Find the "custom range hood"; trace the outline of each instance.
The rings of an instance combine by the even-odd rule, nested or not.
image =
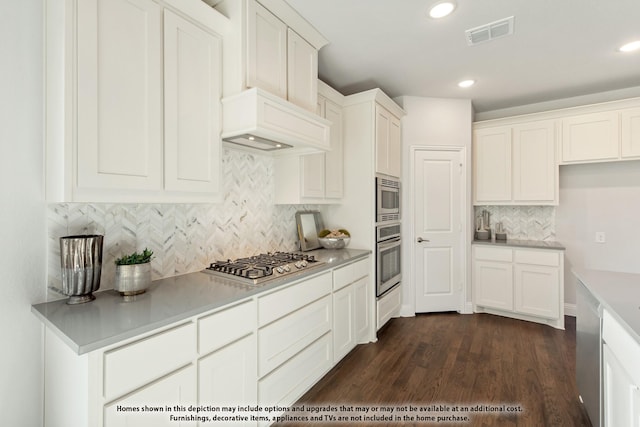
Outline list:
[[[234,145],[238,148],[254,149],[266,152],[299,153],[308,153],[326,151],[330,150],[330,122],[311,112],[258,88],[252,88],[235,95],[227,97],[222,100],[223,127],[222,132],[222,139],[228,144]]]

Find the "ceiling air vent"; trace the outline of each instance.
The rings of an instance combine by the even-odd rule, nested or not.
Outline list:
[[[514,17],[512,16],[494,22],[470,29],[465,31],[466,38],[469,45],[474,45],[493,40],[497,38],[513,34],[514,28]]]

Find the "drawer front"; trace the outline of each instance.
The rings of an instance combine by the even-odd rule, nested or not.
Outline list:
[[[331,272],[326,272],[321,275],[302,281],[287,288],[259,298],[258,303],[258,319],[259,326],[263,326],[288,314],[330,293],[332,288],[332,277]]]
[[[474,255],[475,259],[480,260],[497,261],[508,262],[512,262],[513,258],[513,253],[512,249],[508,248],[499,248],[474,245]]]
[[[551,266],[559,266],[560,262],[560,253],[550,250],[515,250],[515,263]]]
[[[255,301],[251,300],[241,304],[215,313],[199,319],[199,329],[198,333],[199,339],[199,354],[206,354],[216,350],[236,340],[253,332],[256,326],[256,308]]]
[[[640,343],[633,338],[606,309],[603,312],[603,339],[618,360],[632,378],[636,384],[640,385],[640,365],[638,362],[640,359]]]
[[[370,271],[370,262],[368,258],[365,260],[359,261],[338,269],[333,272],[333,289],[336,290],[340,289],[354,282],[359,279],[368,275]]]
[[[157,379],[189,363],[196,357],[196,323],[188,323],[104,353],[104,396],[107,401],[120,396]]]
[[[323,335],[331,329],[331,295],[324,298],[302,308],[289,315],[278,320],[258,331],[259,376],[262,377]]]
[[[264,406],[276,405],[283,406],[288,406],[294,403],[305,391],[325,374],[332,367],[332,340],[331,333],[327,333],[268,376],[259,381],[258,386],[259,405]]]

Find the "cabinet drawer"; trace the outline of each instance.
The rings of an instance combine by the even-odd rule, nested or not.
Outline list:
[[[199,340],[199,354],[207,354],[253,332],[256,325],[256,315],[255,302],[252,300],[241,304],[215,313],[199,319],[199,330],[198,334]]]
[[[159,378],[189,363],[196,356],[196,323],[188,323],[104,353],[104,396],[107,401],[122,395]]]
[[[288,406],[294,403],[302,394],[331,368],[332,362],[332,340],[331,333],[327,333],[276,370],[258,382],[259,405],[264,406],[275,405]]]
[[[332,286],[332,277],[331,272],[326,272],[321,275],[308,279],[302,281],[287,288],[259,298],[258,303],[258,322],[259,326],[263,326],[288,314],[330,293]]]
[[[258,338],[259,376],[263,376],[281,364],[331,329],[331,295],[324,298],[302,308],[287,316],[275,321],[259,331]]]
[[[513,255],[512,253],[512,249],[506,248],[502,248],[479,246],[477,244],[474,248],[475,259],[480,260],[498,261],[507,262],[512,262]]]
[[[333,287],[334,291],[339,289],[369,274],[370,270],[370,262],[368,258],[365,260],[359,261],[338,269],[333,272]]]
[[[540,265],[551,266],[559,266],[560,260],[560,253],[554,251],[546,250],[515,250],[515,263]]]
[[[603,312],[603,340],[609,347],[612,352],[631,377],[636,384],[640,385],[640,364],[637,363],[640,359],[640,343],[633,338],[606,309]]]

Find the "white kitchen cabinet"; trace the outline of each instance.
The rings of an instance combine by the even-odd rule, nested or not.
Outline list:
[[[640,108],[634,108],[632,109],[622,110],[620,114],[621,134],[621,158],[628,159],[640,158]]]
[[[219,196],[220,149],[221,42],[228,23],[227,19],[200,1],[158,3],[151,0],[90,0],[79,2],[53,2],[47,25],[47,184],[47,197],[49,201],[118,202],[215,201]],[[66,20],[55,19],[56,14],[64,16]]]
[[[331,122],[330,137],[330,150],[325,152],[301,155],[280,155],[275,160],[275,203],[280,204],[331,203],[339,203],[343,195],[343,180],[344,170],[342,131],[342,123],[343,117],[341,104],[344,98],[341,94],[319,80],[318,87],[320,91],[317,102],[317,111],[319,116],[325,118]]]
[[[376,300],[377,322],[376,327],[379,331],[392,317],[397,317],[399,312],[402,301],[401,300],[402,297],[401,286],[397,286],[380,297]]]
[[[89,0],[77,3],[77,106],[77,135],[75,139],[77,162],[73,169],[77,176],[76,186],[82,189],[162,190],[162,6],[151,0]]]
[[[640,426],[640,366],[638,362],[640,358],[640,345],[609,312],[605,309],[603,313],[602,336],[603,342],[603,415],[605,427],[624,426]]]
[[[512,158],[511,127],[498,127],[496,128],[483,129],[474,131],[473,157],[474,161],[474,204],[490,203],[511,202],[512,166]]]
[[[170,419],[167,408],[172,408],[176,405],[187,407],[197,404],[196,391],[197,380],[195,366],[191,365],[174,373],[105,406],[104,411],[104,427],[127,427],[131,426],[142,427],[189,426],[194,424],[191,422],[177,422]],[[152,410],[129,412],[118,407],[153,408]]]
[[[216,195],[220,192],[221,162],[221,111],[222,41],[221,37],[203,30],[195,24],[165,9],[164,18],[164,153],[165,189],[171,191],[194,191]]]
[[[369,288],[371,284],[369,273],[371,265],[368,259],[353,263],[335,270],[333,274],[333,328],[334,350],[334,364],[339,361],[359,343],[367,342],[371,321],[369,306]]]
[[[304,108],[311,111],[315,111],[318,92],[318,50],[293,30],[289,28],[287,32],[287,86],[288,92],[287,99],[291,102]]]
[[[539,205],[558,204],[558,168],[555,157],[556,150],[555,139],[555,125],[553,121],[547,120],[506,126],[486,127],[479,127],[474,132],[474,204],[479,205],[487,204],[506,205]]]
[[[400,178],[401,174],[401,130],[400,119],[394,115],[388,110],[380,105],[376,105],[376,112],[375,153],[376,163],[375,172],[378,173]]]
[[[247,79],[246,83],[247,87],[257,87],[286,99],[287,95],[287,25],[256,1],[247,1],[247,16]]]
[[[620,151],[619,142],[619,125],[617,112],[613,111],[600,112],[578,115],[562,119],[562,163],[578,163],[594,161],[602,161],[618,159]]]
[[[329,42],[290,6],[283,0],[223,0],[216,3],[215,8],[232,20],[234,34],[225,40],[225,60],[224,97],[235,95],[249,88],[257,87],[291,102],[307,110],[315,112],[317,95],[318,59],[318,50]]]
[[[548,324],[559,329],[564,329],[564,286],[563,281],[564,271],[563,250],[510,247],[499,247],[478,244],[473,246],[472,272],[474,308],[476,312],[485,312]]]
[[[198,363],[198,403],[202,405],[213,404],[224,406],[250,405],[255,406],[257,399],[256,341],[255,334],[250,334],[200,359]],[[255,426],[255,421],[236,424],[238,425],[249,426]]]

